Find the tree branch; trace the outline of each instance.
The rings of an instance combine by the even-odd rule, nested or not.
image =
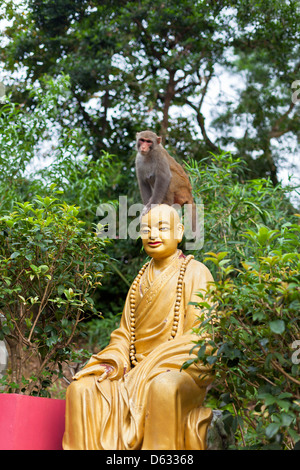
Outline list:
[[[286,112],[277,119],[271,129],[268,135],[269,135],[269,139],[273,138],[277,138],[286,133],[290,131],[290,128],[288,128],[280,130],[280,126],[288,116],[295,106],[295,103],[291,101],[291,103],[289,107]]]
[[[204,121],[205,123],[205,119],[203,115],[200,110],[201,105],[197,106],[192,103],[187,99],[184,101],[195,111],[196,115],[197,121],[201,130],[204,140],[208,146],[209,147],[210,147],[213,152],[219,152],[219,148],[211,141],[206,132],[205,126]],[[202,104],[202,99],[201,102]]]

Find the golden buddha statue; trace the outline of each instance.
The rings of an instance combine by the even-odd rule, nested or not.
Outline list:
[[[127,296],[119,328],[112,333],[108,346],[97,354],[92,355],[85,367],[74,376],[74,380],[67,389],[66,402],[66,425],[62,448],[81,450],[201,450],[206,448],[205,435],[213,413],[210,409],[202,407],[208,385],[212,382],[213,377],[208,366],[198,364],[181,371],[182,364],[189,358],[193,342],[200,338],[191,330],[197,326],[199,312],[191,302],[200,302],[196,292],[206,291],[213,279],[209,270],[191,256],[185,256],[177,247],[183,236],[184,228],[175,209],[167,205],[158,205],[141,218],[141,236],[144,248],[151,260],[143,266],[131,286]]]

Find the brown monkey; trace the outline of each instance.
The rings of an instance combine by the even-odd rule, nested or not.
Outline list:
[[[138,152],[136,158],[136,172],[142,199],[144,206],[143,215],[150,211],[151,205],[164,204],[172,205],[178,203],[181,207],[185,204],[190,204],[192,209],[193,232],[196,230],[196,210],[192,194],[192,188],[188,177],[184,170],[164,148],[161,144],[161,137],[158,137],[154,132],[148,131],[144,131],[136,134],[136,147]]]

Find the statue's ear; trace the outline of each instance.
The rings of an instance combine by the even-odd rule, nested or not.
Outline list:
[[[162,139],[159,135],[157,138],[157,144],[161,144]]]
[[[177,225],[177,229],[176,238],[177,238],[179,243],[181,242],[183,237],[184,231],[184,227],[182,223],[178,223]]]

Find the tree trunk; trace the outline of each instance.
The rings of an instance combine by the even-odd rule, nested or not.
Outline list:
[[[11,382],[13,382],[20,387],[13,389],[13,393],[20,393],[22,385],[23,367],[23,351],[21,342],[16,339],[9,337],[5,337],[6,341],[9,347],[9,358],[11,366]]]
[[[161,123],[161,129],[160,133],[162,137],[162,143],[165,144],[166,137],[168,129],[169,121],[169,110],[173,99],[175,95],[175,83],[174,79],[175,75],[175,71],[171,70],[173,71],[169,71],[169,80],[167,88],[164,99],[163,115],[163,119]]]
[[[270,178],[274,186],[276,186],[279,182],[277,176],[277,169],[273,159],[270,147],[270,141],[268,141],[267,144],[264,149],[264,156],[267,162],[266,161],[270,174]]]

